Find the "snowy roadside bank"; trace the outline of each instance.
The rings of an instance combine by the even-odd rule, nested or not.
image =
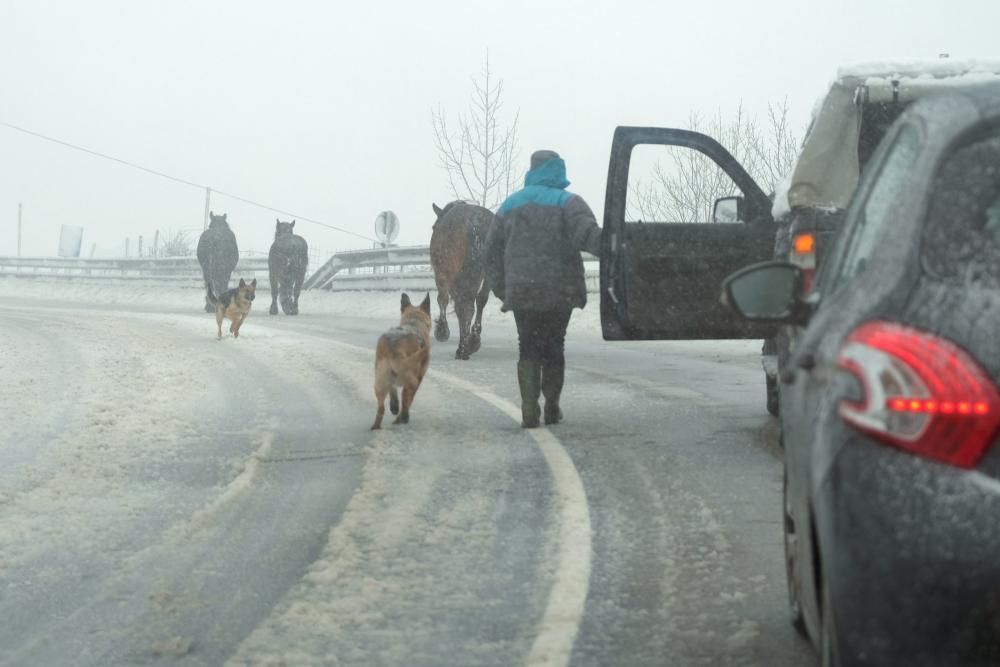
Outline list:
[[[0,297],[90,305],[148,308],[153,307],[164,311],[189,310],[196,315],[203,301],[202,289],[166,286],[160,283],[117,283],[55,280],[8,278],[0,279]],[[348,292],[328,292],[320,290],[310,290],[302,293],[300,301],[303,314],[335,315],[341,317],[390,323],[399,306],[399,292],[368,291]],[[680,355],[707,358],[720,362],[757,360],[760,350],[760,341],[752,340],[709,341],[672,341],[623,344],[628,345],[656,346]],[[591,294],[586,309],[573,311],[567,339],[594,342],[602,341],[598,296]],[[499,301],[491,297],[484,314],[484,330],[496,327],[513,334],[514,325],[512,314],[501,312]],[[262,289],[255,304],[254,315],[266,314],[271,294]],[[437,315],[436,293],[431,292],[432,314]],[[454,329],[455,325],[454,311],[450,307],[449,318]],[[415,300],[422,298],[423,294],[416,293],[409,295]]]

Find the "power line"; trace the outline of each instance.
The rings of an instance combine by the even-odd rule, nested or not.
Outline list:
[[[376,239],[339,227],[252,200],[162,172],[119,158],[81,146],[55,138],[2,121],[0,125],[7,127],[16,131],[101,158],[109,160],[150,174],[202,190],[209,189],[214,193],[266,210],[354,236],[369,241],[376,241]]]

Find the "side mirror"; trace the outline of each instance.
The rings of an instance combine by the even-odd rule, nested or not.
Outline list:
[[[810,318],[812,308],[797,297],[801,293],[803,276],[800,268],[790,263],[771,261],[748,266],[728,276],[723,283],[724,301],[743,318],[752,321],[805,325]]]
[[[712,221],[715,223],[736,223],[744,220],[744,199],[740,196],[718,198],[714,203]]]

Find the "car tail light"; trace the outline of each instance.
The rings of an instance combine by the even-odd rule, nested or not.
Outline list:
[[[1000,426],[1000,392],[987,374],[965,351],[946,339],[897,324],[879,321],[865,324],[851,333],[839,355],[838,365],[858,378],[865,394],[860,402],[842,401],[838,412],[845,421],[879,440],[910,452],[965,468],[974,467],[991,444]]]
[[[790,262],[801,269],[803,276],[803,287],[802,296],[806,296],[811,292],[814,281],[816,268],[816,235],[810,231],[794,234],[792,241],[792,249],[790,255]]]

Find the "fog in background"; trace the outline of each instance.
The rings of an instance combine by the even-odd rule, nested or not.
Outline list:
[[[450,116],[464,110],[488,51],[494,74],[504,79],[508,120],[519,109],[520,167],[526,167],[531,150],[543,147],[558,150],[567,161],[571,190],[584,196],[601,218],[610,140],[616,124],[684,126],[691,112],[733,112],[741,99],[750,112],[765,113],[767,104],[787,98],[797,131],[805,128],[811,108],[841,63],[896,57],[996,57],[1000,4],[994,0],[805,3],[790,0],[754,2],[441,2],[145,2],[4,0],[0,5],[0,120],[372,237],[375,214],[389,208],[401,218],[400,245],[427,244],[433,219],[431,201],[443,204],[451,198],[434,146],[430,112],[439,106]],[[180,229],[201,232],[205,192],[65,148],[0,126],[0,254],[15,254],[18,202],[24,205],[23,255],[55,255],[61,224],[84,226],[83,254],[122,255],[126,238]],[[277,214],[215,194],[212,210],[227,213],[243,250],[267,251]],[[372,241],[301,222],[295,228],[323,253],[372,246]]]

